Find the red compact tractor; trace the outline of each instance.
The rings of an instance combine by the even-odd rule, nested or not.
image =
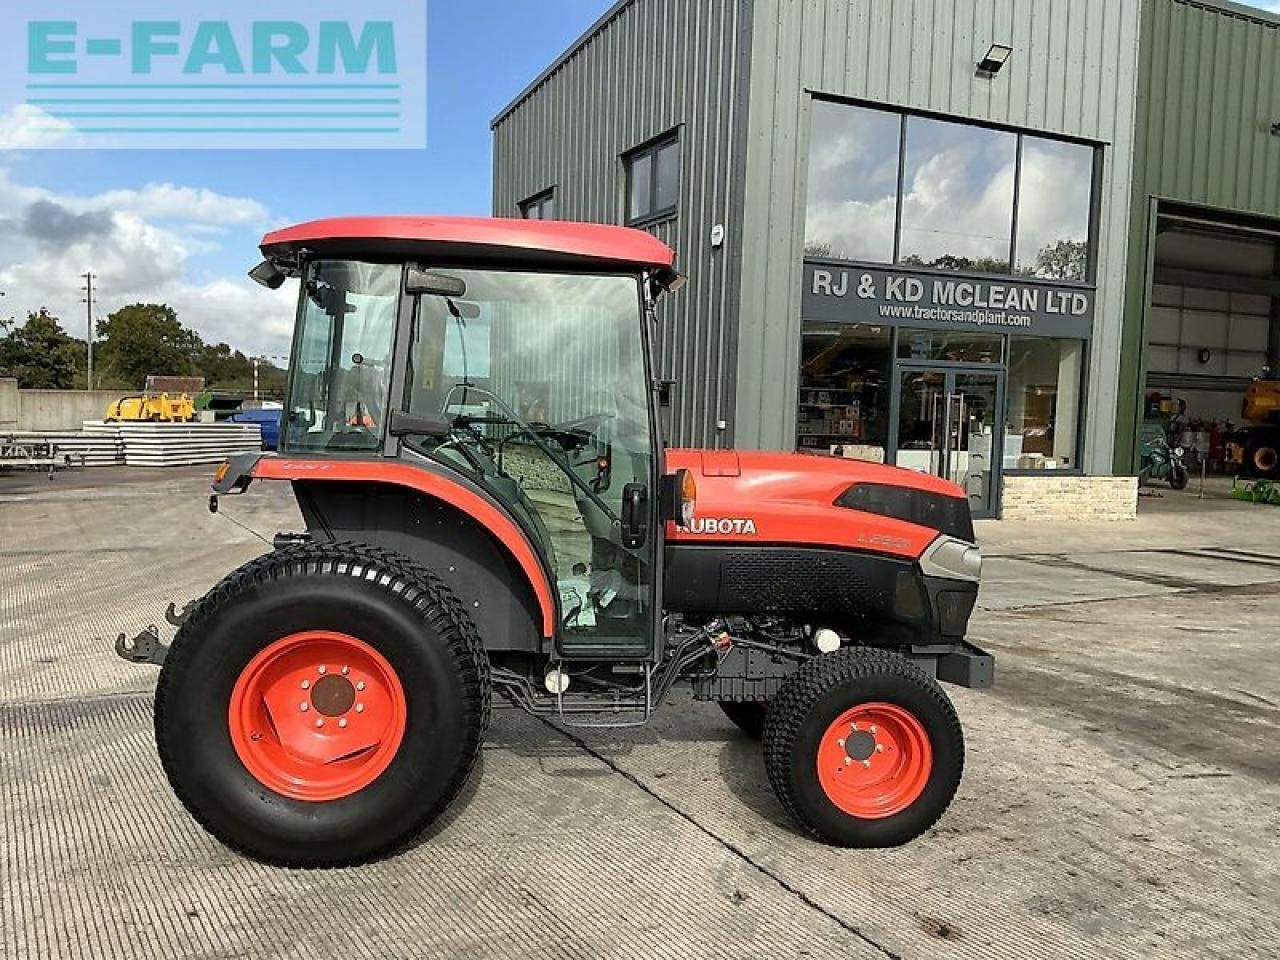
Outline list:
[[[163,767],[183,804],[216,838],[251,856],[280,865],[318,866],[357,863],[397,850],[439,816],[463,786],[479,755],[494,698],[564,725],[642,725],[680,682],[762,742],[768,776],[784,807],[813,835],[840,845],[876,847],[903,844],[935,824],[957,791],[965,755],[960,723],[938,681],[983,688],[992,684],[993,659],[964,640],[982,566],[964,493],[940,479],[883,466],[815,456],[665,448],[659,429],[655,302],[681,285],[671,249],[646,233],[614,227],[552,222],[397,217],[319,221],[268,234],[253,278],[273,289],[292,277],[301,285],[279,454],[239,455],[217,470],[211,506],[263,479],[290,482],[307,530],[277,535],[274,550],[233,572],[172,620],[179,628],[169,649],[151,631],[116,646],[127,659],[161,663],[154,726]]]

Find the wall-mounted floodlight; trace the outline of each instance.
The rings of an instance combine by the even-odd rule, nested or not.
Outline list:
[[[977,75],[986,78],[993,78],[999,73],[1013,52],[1013,48],[1007,44],[992,43],[987,52],[977,65]]]
[[[1271,133],[1275,136],[1280,137],[1280,121],[1277,121],[1271,125]]]

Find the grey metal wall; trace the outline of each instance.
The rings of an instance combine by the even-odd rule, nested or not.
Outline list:
[[[621,154],[679,125],[682,173],[678,218],[655,226],[651,231],[678,251],[679,267],[691,276],[689,285],[662,307],[661,374],[677,381],[673,392],[672,439],[677,443],[704,446],[728,445],[729,431],[717,431],[717,421],[732,419],[741,237],[742,182],[745,169],[742,114],[749,40],[751,0],[621,0],[577,48],[555,64],[494,122],[494,214],[517,217],[519,201],[555,186],[558,218],[611,223],[623,223],[625,180]],[[714,225],[725,224],[728,238],[721,249],[712,248],[710,237]]]
[[[1123,309],[1124,271],[1141,0],[755,0],[750,85],[749,138],[736,402],[738,446],[788,449],[794,446],[800,348],[800,283],[805,211],[809,91],[931,111],[1093,140],[1105,144],[1100,231],[1098,313],[1093,344],[1084,468],[1105,473],[1110,468]],[[994,40],[1014,46],[1011,60],[994,80],[977,79],[974,66]]]

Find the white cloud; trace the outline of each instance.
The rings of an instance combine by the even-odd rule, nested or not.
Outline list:
[[[265,206],[250,198],[225,196],[206,189],[157,183],[134,190],[114,190],[91,196],[63,194],[16,181],[11,172],[0,167],[0,289],[5,290],[4,309],[21,317],[27,311],[46,305],[74,335],[84,337],[85,325],[81,274],[93,270],[99,318],[132,302],[164,302],[175,308],[184,324],[198,331],[207,342],[224,341],[249,354],[287,354],[296,291],[289,285],[278,291],[266,291],[243,275],[200,276],[192,257],[219,248],[221,240],[244,245],[245,268],[252,265],[255,241],[271,220]]]
[[[73,145],[77,136],[74,125],[67,121],[56,118],[37,106],[26,104],[18,104],[0,116],[0,149],[20,149],[50,147],[64,147]]]
[[[164,221],[180,221],[207,227],[213,225],[262,225],[267,219],[267,212],[264,206],[255,199],[221,195],[207,189],[176,186],[167,183],[148,185],[139,190],[114,190],[83,200],[85,207],[110,209],[123,212],[127,211],[148,219]]]

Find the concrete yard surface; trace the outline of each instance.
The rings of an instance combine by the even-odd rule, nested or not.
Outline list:
[[[896,851],[844,851],[802,837],[771,794],[759,749],[710,706],[679,692],[645,729],[626,731],[563,730],[510,709],[497,712],[476,774],[446,817],[411,849],[368,867],[294,872],[261,866],[229,852],[201,831],[170,792],[155,752],[150,721],[156,669],[127,665],[110,650],[113,634],[164,621],[165,604],[196,597],[232,568],[269,549],[258,537],[300,526],[287,486],[264,484],[207,512],[207,470],[151,471],[130,469],[0,478],[0,957],[44,957],[869,957],[1275,957],[1280,925],[1280,510],[1184,494],[1144,502],[1139,521],[1107,524],[980,523],[987,577],[970,638],[998,656],[994,691],[949,690],[966,727],[967,773],[952,808],[924,838]]]

